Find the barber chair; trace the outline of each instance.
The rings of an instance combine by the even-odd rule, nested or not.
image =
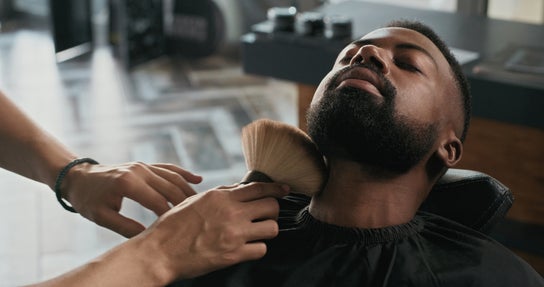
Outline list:
[[[450,219],[484,233],[488,234],[491,230],[506,214],[513,204],[513,195],[510,190],[496,179],[486,174],[476,171],[460,169],[449,169],[446,173],[433,188],[429,195],[420,208],[420,210],[436,214]]]
[[[513,204],[513,196],[511,191],[496,179],[486,174],[476,171],[460,169],[449,169],[446,173],[437,183],[419,209],[423,211],[436,214],[462,224],[485,234],[489,234],[492,229],[506,214]],[[280,205],[290,204],[294,204],[300,208],[309,204],[310,198],[306,196],[297,194],[295,195],[290,195],[290,202],[280,201]]]

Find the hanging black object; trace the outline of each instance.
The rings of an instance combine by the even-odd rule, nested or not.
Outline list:
[[[119,0],[109,0],[110,20],[109,22],[110,26],[109,41],[112,46],[115,55],[126,68],[131,68],[137,65],[156,58],[164,54],[163,16],[162,13],[163,9],[162,0],[143,0],[139,1]]]
[[[210,0],[189,1],[183,0],[165,1],[165,23],[166,49],[169,54],[175,54],[192,58],[209,56],[218,50],[223,43],[225,35],[225,22],[222,14],[216,3]]]
[[[56,56],[57,61],[60,62],[86,54],[92,51],[93,45],[93,38],[91,18],[91,0],[78,1],[66,0],[50,0],[49,5],[51,15],[52,33]],[[11,1],[7,1],[0,3],[0,20],[4,11],[6,8],[8,13],[13,11]]]
[[[224,45],[226,32],[225,19],[222,11],[214,1],[208,0],[189,1],[185,0],[143,0],[139,1],[121,0],[109,0],[110,10],[110,42],[114,49],[115,54],[127,69],[164,55],[175,55],[190,58],[199,58],[211,55]]]

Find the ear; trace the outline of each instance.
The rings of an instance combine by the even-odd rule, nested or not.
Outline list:
[[[460,160],[462,156],[463,150],[463,145],[461,141],[453,134],[445,140],[441,144],[437,151],[438,156],[443,163],[445,167],[450,168],[456,165]]]

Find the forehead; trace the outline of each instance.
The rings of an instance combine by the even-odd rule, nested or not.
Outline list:
[[[379,39],[387,40],[387,39],[413,43],[416,44],[423,45],[429,48],[434,45],[427,37],[417,31],[405,28],[397,27],[389,27],[377,29],[363,36],[362,39],[370,39],[381,40]]]
[[[421,47],[431,55],[440,66],[445,67],[450,67],[444,56],[432,41],[422,34],[414,30],[398,27],[388,27],[386,28],[381,28],[368,33],[359,40],[355,41],[368,40],[372,42],[372,44],[385,48],[394,46],[400,44],[409,44]],[[348,45],[344,51],[353,46],[353,45]]]

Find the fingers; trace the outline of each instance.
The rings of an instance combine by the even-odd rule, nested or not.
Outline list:
[[[226,259],[222,265],[224,266],[219,266],[219,268],[228,266],[242,262],[247,261],[260,259],[265,255],[267,251],[267,247],[265,243],[261,242],[251,242],[253,243],[248,243],[242,246],[235,251],[222,257]]]
[[[277,222],[271,219],[260,221],[251,223],[250,228],[246,229],[247,232],[246,237],[248,242],[252,242],[260,240],[271,239],[277,236],[279,232],[279,228]]]
[[[142,232],[145,228],[143,225],[136,221],[126,217],[110,209],[105,210],[102,218],[97,218],[95,222],[101,226],[102,226],[120,234],[125,237],[130,238]]]
[[[278,225],[276,221],[279,213],[279,205],[276,199],[269,197],[250,202],[245,202],[243,207],[249,215],[250,222],[247,227],[243,229],[245,233],[246,242],[252,242],[260,240],[270,239],[275,237],[278,235],[279,229]]]
[[[176,206],[188,197],[197,194],[189,183],[199,183],[203,178],[172,164],[161,164],[151,165],[139,162],[134,162],[117,165],[80,165],[74,168],[70,174],[72,186],[66,187],[67,190],[75,190],[69,200],[82,215],[100,225],[110,229],[127,237],[131,237],[145,229],[140,223],[118,214],[123,198],[130,198],[159,216],[170,210],[169,202]]]
[[[143,206],[151,210],[158,215],[162,214],[170,208],[168,202],[176,205],[180,203],[186,198],[196,193],[183,176],[187,176],[193,182],[199,182],[202,178],[172,164],[163,164],[149,165],[141,163],[133,163],[131,169],[135,176],[143,182],[136,187],[126,191],[125,195],[130,198],[138,202]]]
[[[152,176],[149,180],[149,184],[155,188],[159,192],[170,202],[175,205],[179,204],[181,202],[187,197],[194,195],[196,192],[183,177],[179,174],[166,169],[154,166],[149,166],[150,170],[157,176]]]
[[[251,183],[246,185],[241,185],[233,189],[232,191],[234,198],[242,202],[250,201],[262,198],[269,197],[274,197],[279,198],[287,195],[289,191],[289,187],[286,185],[282,185],[275,183]]]
[[[261,242],[255,242],[253,243],[249,243],[239,248],[236,252],[235,262],[228,262],[229,265],[235,263],[242,262],[250,260],[256,260],[261,258],[265,255],[267,251],[267,247],[265,243]]]
[[[171,164],[165,164],[159,163],[161,164],[154,164],[150,166],[154,166],[169,170],[178,174],[182,176],[186,181],[190,183],[197,184],[201,182],[202,181],[202,177],[193,173],[190,172],[178,166]]]
[[[149,209],[159,216],[161,215],[170,209],[170,207],[164,197],[149,186],[142,184],[139,188],[141,189],[137,192],[131,192],[126,195],[128,197],[139,203],[143,206]]]
[[[269,198],[264,198],[256,200],[249,202],[244,202],[242,207],[251,217],[252,221],[268,219],[277,219],[279,211],[279,204],[275,198],[267,197]]]

